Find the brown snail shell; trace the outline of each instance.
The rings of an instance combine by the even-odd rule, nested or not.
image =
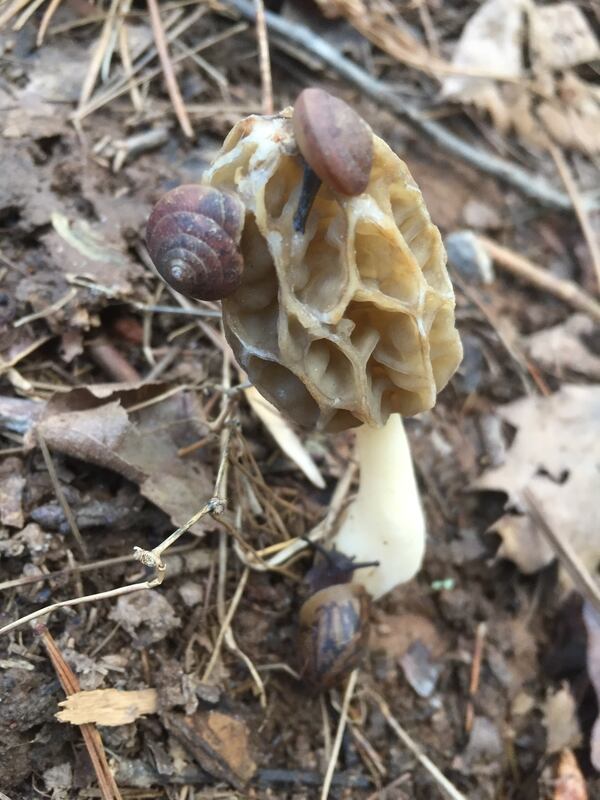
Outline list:
[[[190,298],[206,300],[214,300],[226,297],[235,291],[240,284],[244,265],[239,245],[244,223],[245,211],[242,202],[235,194],[200,185],[183,185],[170,191],[159,200],[149,218],[146,229],[146,240],[149,254],[161,277],[175,290]]]
[[[321,89],[309,88],[301,92],[294,105],[293,125],[294,133],[299,150],[307,163],[321,180],[335,191],[348,196],[358,195],[366,190],[373,162],[373,134],[362,118],[345,102]]]
[[[300,670],[302,678],[316,689],[327,689],[339,682],[357,666],[365,655],[369,634],[370,596],[361,585],[350,583],[340,583],[320,590],[307,599],[300,610],[298,645],[300,656]]]

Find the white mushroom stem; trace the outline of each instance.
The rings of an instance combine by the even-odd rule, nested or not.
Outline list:
[[[380,561],[379,566],[357,570],[354,580],[360,582],[375,599],[388,592],[396,586],[411,579],[421,567],[425,544],[425,520],[419,496],[408,442],[400,414],[392,414],[382,429],[364,425],[357,429],[357,446],[360,471],[360,485],[357,497],[351,505],[334,541],[335,547],[346,555],[355,557],[356,561]]]

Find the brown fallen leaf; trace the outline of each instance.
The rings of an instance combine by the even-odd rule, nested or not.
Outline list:
[[[531,3],[528,9],[530,32],[530,45],[533,59],[538,65],[551,69],[560,70],[592,61],[600,57],[600,46],[597,39],[581,9],[573,2],[563,2],[542,6]]]
[[[224,780],[241,791],[255,773],[256,765],[249,753],[249,731],[246,723],[230,715],[217,711],[195,712],[189,716],[168,712],[161,715],[166,727],[184,746],[204,770],[220,780]]]
[[[111,469],[139,485],[142,494],[169,515],[176,526],[183,525],[212,494],[211,470],[203,462],[200,455],[192,455],[184,460],[177,455],[180,448],[207,434],[195,393],[183,390],[164,397],[167,387],[161,384],[143,385],[126,385],[112,384],[95,386],[57,395],[48,402],[37,427],[50,448],[87,462]],[[200,532],[208,522],[201,521],[191,529]]]
[[[452,62],[455,67],[497,74],[499,79],[452,75],[445,79],[442,86],[442,98],[472,105],[490,116],[495,127],[504,134],[513,128],[521,139],[544,149],[552,142],[591,154],[600,152],[600,91],[595,84],[583,80],[566,69],[570,64],[586,63],[598,57],[598,42],[580,11],[573,5],[566,3],[538,7],[525,0],[486,0],[467,22],[456,45]],[[522,54],[527,28],[532,59],[531,70],[526,77]],[[526,26],[525,11],[530,13],[533,24]],[[552,64],[563,64],[559,73]]]
[[[455,67],[476,70],[510,79],[519,79],[523,73],[522,48],[523,43],[526,0],[486,0],[475,12],[465,25],[455,49],[452,63]],[[493,79],[456,75],[450,75],[443,81],[441,94],[444,99],[470,103],[490,114],[496,127],[505,132],[511,124],[511,113],[503,97],[502,87]]]
[[[581,742],[581,732],[577,716],[576,702],[568,686],[564,685],[555,692],[549,695],[544,706],[544,723],[547,731],[546,750],[548,754],[556,753],[568,747],[577,747]]]
[[[91,691],[82,691],[71,695],[65,700],[58,704],[64,709],[54,715],[61,722],[79,725],[86,723],[94,723],[107,726],[116,726],[131,723],[141,716],[156,713],[158,706],[158,695],[156,689],[151,688],[142,690],[124,691],[113,689],[99,689]]]
[[[570,371],[585,375],[593,379],[600,379],[600,358],[593,353],[585,346],[583,336],[592,336],[595,330],[595,323],[585,314],[578,313],[573,315],[564,322],[550,328],[546,328],[523,338],[526,351],[537,364],[563,378],[566,371]]]
[[[506,492],[508,496],[507,509],[521,510],[521,493],[528,487],[538,501],[550,526],[566,540],[593,574],[600,560],[600,540],[597,527],[597,499],[600,482],[600,386],[564,384],[558,392],[548,397],[531,396],[499,408],[499,415],[516,428],[517,432],[504,464],[483,474],[474,484],[474,489]],[[554,559],[555,554],[534,530],[528,518],[523,516],[503,516],[492,528],[504,539],[498,555],[512,559],[522,571],[529,573],[541,569]]]
[[[556,777],[554,783],[554,792],[552,800],[588,800],[588,794],[585,781],[574,754],[569,748],[562,751],[556,772]]]

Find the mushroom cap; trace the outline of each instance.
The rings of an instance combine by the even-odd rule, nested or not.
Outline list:
[[[257,389],[280,410],[303,427],[335,432],[364,423],[381,426],[394,411],[409,416],[429,409],[460,363],[463,351],[454,323],[454,293],[446,268],[446,256],[439,231],[431,221],[420,191],[402,160],[378,137],[373,134],[373,163],[367,187],[361,195],[349,198],[324,184],[319,190],[303,233],[294,231],[293,218],[298,204],[303,166],[294,134],[291,108],[271,117],[252,116],[235,124],[203,180],[219,189],[237,192],[247,211],[240,245],[246,266],[240,287],[222,303],[226,336],[238,360]]]

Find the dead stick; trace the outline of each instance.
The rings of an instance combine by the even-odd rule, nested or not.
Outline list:
[[[189,138],[193,138],[193,131],[185,105],[178,86],[173,67],[169,55],[159,10],[157,0],[147,0],[156,48],[161,64],[169,96],[179,123],[185,135]]]
[[[548,271],[509,249],[498,244],[489,239],[479,236],[478,240],[497,265],[538,288],[548,292],[574,308],[588,314],[596,321],[600,321],[600,303],[571,281],[555,277]]]
[[[108,764],[101,737],[95,725],[90,722],[79,725],[87,749],[99,783],[99,787],[103,800],[122,800],[122,796]],[[66,696],[72,695],[80,691],[79,681],[65,660],[51,635],[45,625],[39,623],[36,627],[36,633],[40,636]]]
[[[342,77],[362,91],[374,101],[391,110],[433,141],[437,146],[485,173],[491,175],[512,186],[526,196],[546,207],[564,211],[572,211],[573,207],[569,197],[540,178],[519,167],[469,144],[428,118],[417,108],[409,104],[390,87],[375,78],[341,54],[337,48],[327,42],[307,27],[293,23],[267,10],[264,16],[273,41],[284,40],[297,46],[333,69]],[[248,0],[228,0],[223,5],[235,10],[245,18],[254,21],[255,17],[254,4]],[[587,204],[588,209],[600,206],[600,198],[593,197]]]
[[[474,716],[474,699],[478,690],[480,678],[484,643],[487,630],[486,622],[480,622],[477,627],[473,656],[469,689],[469,697],[466,710],[465,719],[465,731],[469,734],[473,726]]]

